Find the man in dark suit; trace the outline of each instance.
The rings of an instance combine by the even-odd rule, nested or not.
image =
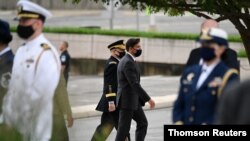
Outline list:
[[[221,59],[229,68],[233,68],[238,70],[239,72],[239,64],[237,60],[237,53],[235,51],[228,47],[225,51],[221,57]],[[193,49],[190,54],[188,60],[186,64],[186,68],[187,67],[198,64],[202,64],[203,61],[200,54],[201,50],[200,45],[197,41],[198,48]],[[209,19],[203,22],[201,26],[201,33],[202,31],[202,30],[206,30],[214,27],[218,27],[218,23],[215,20]]]
[[[173,111],[173,122],[176,124],[194,124],[198,125],[205,124],[213,124],[216,116],[215,111],[218,101],[218,99],[222,93],[229,84],[233,82],[238,80],[238,71],[235,69],[229,69],[221,60],[221,56],[226,49],[228,45],[227,38],[227,33],[221,29],[215,28],[211,28],[208,32],[201,35],[200,40],[202,43],[201,52],[201,56],[204,61],[202,65],[197,64],[190,67],[186,68],[181,78],[180,87],[178,97],[174,104]]]
[[[101,98],[96,108],[97,111],[99,111],[103,112],[100,125],[97,127],[95,132],[91,140],[92,141],[105,141],[115,126],[116,129],[118,129],[119,113],[119,109],[116,109],[115,103],[116,105],[117,83],[117,67],[121,58],[125,55],[125,46],[122,39],[117,41],[109,45],[108,48],[110,51],[111,55],[109,59],[107,61],[104,70],[104,80],[103,93]]]
[[[118,130],[115,141],[124,141],[130,129],[132,118],[136,121],[137,125],[136,130],[136,141],[144,141],[147,131],[148,122],[144,112],[142,108],[147,101],[152,109],[153,107],[154,109],[155,103],[140,85],[140,71],[138,65],[135,58],[141,55],[142,51],[140,43],[140,39],[132,39],[127,40],[126,46],[127,54],[123,57],[118,66],[118,72],[117,70],[118,80],[117,105],[120,109],[119,120]]]

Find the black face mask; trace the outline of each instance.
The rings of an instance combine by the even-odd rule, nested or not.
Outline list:
[[[33,35],[35,31],[34,30],[31,24],[31,26],[24,26],[18,25],[17,29],[17,33],[19,37],[23,39],[27,39]]]
[[[142,50],[141,49],[137,50],[137,51],[134,55],[136,56],[134,57],[138,57],[142,54]]]
[[[216,56],[215,53],[215,49],[214,48],[210,48],[205,46],[202,46],[201,49],[201,58],[205,61],[209,61],[213,60]]]
[[[119,52],[119,53],[118,57],[121,58],[124,56],[125,56],[126,52]]]

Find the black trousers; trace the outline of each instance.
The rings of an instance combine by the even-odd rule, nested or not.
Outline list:
[[[69,138],[67,129],[64,117],[63,115],[53,115],[53,123],[52,136],[51,141],[69,141]]]
[[[118,129],[119,113],[118,109],[117,111],[111,112],[103,112],[103,113],[101,117],[101,121],[100,125],[98,125],[92,138],[91,141],[105,141],[108,137],[112,131],[115,126],[116,131]]]
[[[124,141],[126,137],[130,130],[132,118],[136,123],[137,125],[136,127],[136,131],[135,140],[138,141],[144,141],[145,137],[147,133],[148,122],[144,112],[141,106],[140,108],[139,106],[138,110],[134,111],[135,110],[122,109],[120,110],[119,119],[119,123],[118,130],[115,141]]]

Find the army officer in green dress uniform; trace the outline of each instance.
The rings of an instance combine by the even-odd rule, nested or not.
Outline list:
[[[120,60],[125,54],[125,46],[122,39],[109,45],[108,48],[110,50],[111,54],[110,58],[107,61],[104,70],[104,82],[103,93],[101,98],[96,108],[97,111],[99,111],[103,112],[101,119],[101,122],[96,129],[96,130],[91,140],[92,141],[105,141],[115,126],[116,130],[118,127],[119,116],[119,112],[115,105],[116,103],[116,96],[118,83],[117,80],[117,67]]]

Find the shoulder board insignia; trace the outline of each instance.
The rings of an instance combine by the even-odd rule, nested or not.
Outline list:
[[[116,64],[118,63],[114,61],[110,61],[112,62],[109,62],[109,64]]]
[[[42,42],[41,47],[45,50],[51,49],[48,44],[44,43],[43,44]]]

